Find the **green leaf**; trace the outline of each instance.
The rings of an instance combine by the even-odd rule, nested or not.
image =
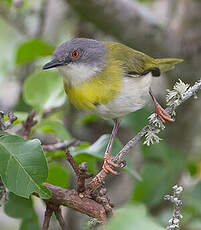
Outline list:
[[[46,187],[41,185],[45,181],[47,177],[48,172],[46,159],[43,151],[41,147],[40,141],[35,139],[30,141],[25,140],[17,136],[7,134],[3,135],[1,133],[0,140],[0,174],[2,178],[3,183],[9,190],[17,195],[27,198],[34,192],[38,193],[42,199],[46,199],[51,197],[50,191]]]
[[[63,124],[61,122],[54,120],[47,119],[42,121],[37,125],[36,124],[35,128],[38,132],[49,133],[53,133],[55,135],[62,141],[66,140],[70,140],[71,139],[70,135],[67,131]]]
[[[141,204],[136,204],[131,206],[127,206],[116,211],[115,215],[111,218],[105,229],[108,230],[117,230],[115,229],[122,230],[164,230],[164,228],[163,228],[147,214],[145,206]]]
[[[172,184],[174,184],[174,174],[165,167],[163,165],[155,163],[146,163],[144,166],[144,171],[143,169],[142,176],[143,180],[141,182],[137,181],[135,185],[133,196],[133,200],[135,201],[142,202],[146,203],[148,206],[152,206],[156,205],[161,201],[162,197],[170,191]]]
[[[176,175],[176,174],[181,172],[182,170],[186,169],[186,166],[185,157],[183,153],[174,148],[169,146],[168,144],[163,141],[157,144],[149,146],[149,147],[145,145],[142,145],[142,150],[146,158],[148,158],[155,159],[155,160],[163,162],[164,166],[164,167],[169,168],[170,171]]]
[[[191,189],[185,193],[184,192],[184,196],[183,200],[185,200],[185,204],[188,208],[189,209],[190,209],[192,214],[195,216],[199,214],[200,216],[201,214],[201,208],[200,204],[201,200],[201,182],[200,182],[195,185],[197,186],[195,186]]]
[[[49,109],[55,108],[60,106],[64,104],[66,98],[65,93],[63,87],[63,83],[62,79],[56,71],[41,71],[33,74],[25,81],[24,88],[24,98],[26,102],[34,108],[39,111],[43,111]]]
[[[29,113],[27,112],[26,112],[17,111],[15,112],[14,113],[17,118],[17,120],[12,124],[21,124],[24,119],[25,121]]]
[[[88,164],[88,172],[91,173],[96,174],[98,172],[97,161],[95,157],[94,159],[94,157],[87,154],[80,154],[77,156],[73,157],[76,162],[78,165],[82,163],[83,162],[87,162]]]
[[[33,61],[40,57],[48,56],[52,54],[54,50],[54,47],[46,42],[42,40],[38,39],[31,39],[33,40],[29,40],[19,45],[17,50],[16,57],[16,64],[23,64],[27,62]]]
[[[12,0],[2,0],[3,4],[4,2],[6,6],[9,7],[12,5]]]
[[[26,199],[22,197],[14,195],[16,194],[10,193],[9,194],[9,199],[8,201],[5,205],[4,210],[7,215],[14,218],[31,218],[35,213],[33,209],[33,206],[31,198],[27,199]]]
[[[39,230],[41,229],[38,223],[38,220],[36,216],[33,217],[29,219],[24,219],[21,224],[19,230]]]
[[[9,199],[4,208],[5,213],[9,216],[15,218],[21,218],[22,220],[22,222],[20,226],[20,230],[40,230],[37,217],[35,211],[33,207],[33,203],[31,199],[32,198],[27,199],[14,195],[16,194],[10,193],[9,194]]]
[[[86,148],[74,148],[72,151],[73,156],[75,160],[78,160],[80,156],[81,157],[84,158],[85,155],[86,159],[87,161],[87,157],[92,157],[102,161],[104,160],[104,154],[106,150],[107,145],[109,141],[110,135],[103,135],[94,143],[90,146]],[[126,157],[127,165],[123,170],[124,170],[129,173],[137,179],[141,179],[140,175],[137,172],[131,162],[132,162],[129,155]],[[120,142],[116,139],[115,140],[112,149],[111,155],[116,155],[122,148],[122,146]]]
[[[50,163],[48,166],[49,169],[48,174],[47,182],[51,184],[65,188],[69,185],[70,179],[70,178],[69,174],[64,166],[60,163],[52,162],[54,163]]]

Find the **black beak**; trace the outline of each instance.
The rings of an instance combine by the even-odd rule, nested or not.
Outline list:
[[[45,64],[42,68],[43,70],[53,68],[55,67],[64,65],[64,62],[62,61],[58,61],[60,60],[53,59],[53,60]]]

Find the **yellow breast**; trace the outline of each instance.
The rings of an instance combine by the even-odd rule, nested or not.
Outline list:
[[[86,110],[91,110],[95,109],[98,104],[106,104],[111,100],[117,96],[121,90],[122,85],[122,81],[124,72],[120,62],[112,59],[104,69],[93,77],[92,77],[84,82],[74,86],[68,86],[66,82],[64,82],[64,87],[67,94],[72,103],[78,108]]]

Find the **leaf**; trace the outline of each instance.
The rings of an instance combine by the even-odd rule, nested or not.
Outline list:
[[[10,192],[9,195],[9,199],[7,203],[5,205],[4,210],[7,215],[14,218],[31,218],[34,214],[33,206],[32,201],[29,197],[29,199],[22,198],[24,197],[17,196],[14,194]]]
[[[51,184],[65,188],[69,185],[70,179],[70,178],[69,174],[64,166],[60,163],[53,162],[48,165],[49,166],[47,182]]]
[[[86,159],[90,156],[99,160],[103,161],[104,159],[104,154],[106,150],[107,145],[109,141],[110,135],[103,135],[94,143],[90,146],[86,148],[76,148],[72,150],[73,157],[77,160],[81,157],[82,157],[82,160],[85,155]],[[124,170],[129,173],[137,179],[141,179],[140,175],[138,174],[134,168],[134,167],[131,162],[129,155],[126,157],[127,165],[123,170]],[[116,139],[115,140],[112,149],[111,155],[116,155],[122,148],[122,146],[120,142]]]
[[[9,7],[12,5],[12,0],[2,0],[3,4],[4,2],[6,6]]]
[[[38,223],[38,220],[36,216],[33,217],[29,219],[24,219],[21,224],[19,230],[39,230],[41,229]]]
[[[71,139],[70,135],[67,131],[63,124],[61,122],[54,120],[47,119],[42,121],[37,125],[36,124],[35,128],[38,132],[49,133],[53,133],[55,135],[62,141],[66,140],[70,140]]]
[[[27,199],[14,195],[16,194],[10,193],[9,194],[9,199],[4,208],[5,213],[9,216],[15,218],[21,218],[22,220],[22,222],[20,226],[20,230],[40,230],[37,217],[35,211],[33,207],[33,203],[31,199],[32,198]]]
[[[15,113],[14,111],[14,113],[17,118],[17,120],[12,124],[21,124],[24,119],[25,121],[29,113],[27,112],[16,111]]]
[[[133,194],[133,199],[134,201],[143,202],[147,204],[148,206],[152,206],[156,205],[161,201],[162,197],[170,191],[172,184],[174,184],[174,173],[171,173],[164,165],[156,163],[146,163],[144,166],[144,171],[143,169],[142,176],[143,180],[139,182],[139,181],[136,182]]]
[[[105,229],[108,230],[116,230],[114,229],[123,230],[164,230],[162,227],[147,214],[145,206],[141,204],[133,204],[135,205],[130,205],[120,209],[116,211],[114,215],[110,220]]]
[[[201,215],[201,205],[200,207],[201,198],[200,193],[201,195],[201,182],[198,182],[194,187],[185,193],[184,192],[184,196],[183,200],[185,200],[185,204],[188,208],[189,210],[190,208],[191,212],[194,216]]]
[[[148,146],[142,145],[142,148],[143,152],[147,158],[155,159],[155,160],[163,162],[164,166],[165,167],[169,168],[172,172],[176,174],[181,172],[182,170],[186,169],[187,166],[185,161],[185,157],[183,153],[174,148],[169,146],[168,144],[164,142],[157,143],[159,144]]]
[[[40,57],[48,56],[52,54],[54,50],[54,47],[46,42],[46,41],[41,40],[36,38],[37,39],[32,39],[25,42],[19,45],[17,50],[16,57],[16,64],[23,64],[27,62],[33,61]]]
[[[160,142],[159,144],[153,145],[149,147],[142,145],[142,151],[144,155],[147,162],[144,167],[142,174],[143,182],[137,182],[134,189],[133,196],[133,201],[145,202],[149,206],[155,206],[161,202],[161,198],[166,194],[168,194],[171,188],[176,182],[178,177],[183,170],[185,170],[186,165],[185,164],[185,160],[183,154],[177,150],[173,148],[168,146],[165,142]]]
[[[50,191],[46,187],[41,185],[46,179],[48,171],[47,167],[47,163],[45,158],[44,153],[41,147],[40,141],[35,139],[30,141],[25,140],[17,136],[5,134],[1,134],[0,139],[0,174],[2,178],[3,183],[9,190],[17,195],[27,198],[34,192],[38,193],[41,198],[45,199],[50,198]]]
[[[52,71],[40,71],[42,72],[37,72],[33,74],[25,81],[24,88],[24,98],[27,103],[37,110],[42,111],[58,107],[64,104],[66,98],[65,93],[63,87],[63,83],[62,79],[59,75],[58,72]]]

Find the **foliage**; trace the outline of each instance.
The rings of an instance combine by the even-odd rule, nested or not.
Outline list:
[[[32,74],[26,81],[24,85],[24,97],[25,101],[35,109],[38,111],[42,111],[58,107],[64,104],[65,100],[65,96],[61,78],[58,73],[59,72],[48,71],[44,72],[40,71],[37,72]]]
[[[54,49],[55,48],[43,40],[37,39],[33,39],[26,41],[19,45],[17,50],[16,59],[16,64],[24,64],[24,63],[36,60],[37,58],[46,56],[51,55]]]
[[[119,209],[111,219],[106,227],[106,230],[115,230],[113,229],[126,230],[134,229],[143,230],[148,229],[163,230],[162,226],[161,226],[154,221],[148,214],[145,206],[141,204],[137,204],[130,205]]]
[[[47,166],[43,151],[38,140],[27,141],[17,136],[6,134],[1,134],[0,139],[0,155],[1,159],[0,166],[0,174],[3,182],[9,190],[17,195],[27,198],[34,192],[39,193],[40,197],[46,199],[50,197],[50,193],[47,188],[41,185],[47,178]]]
[[[20,230],[39,230],[40,228],[39,229],[38,219],[36,214],[33,208],[33,203],[31,199],[32,198],[26,199],[24,198],[16,195],[10,192],[9,195],[9,200],[6,204],[4,208],[5,213],[10,217],[22,219],[21,223]]]

